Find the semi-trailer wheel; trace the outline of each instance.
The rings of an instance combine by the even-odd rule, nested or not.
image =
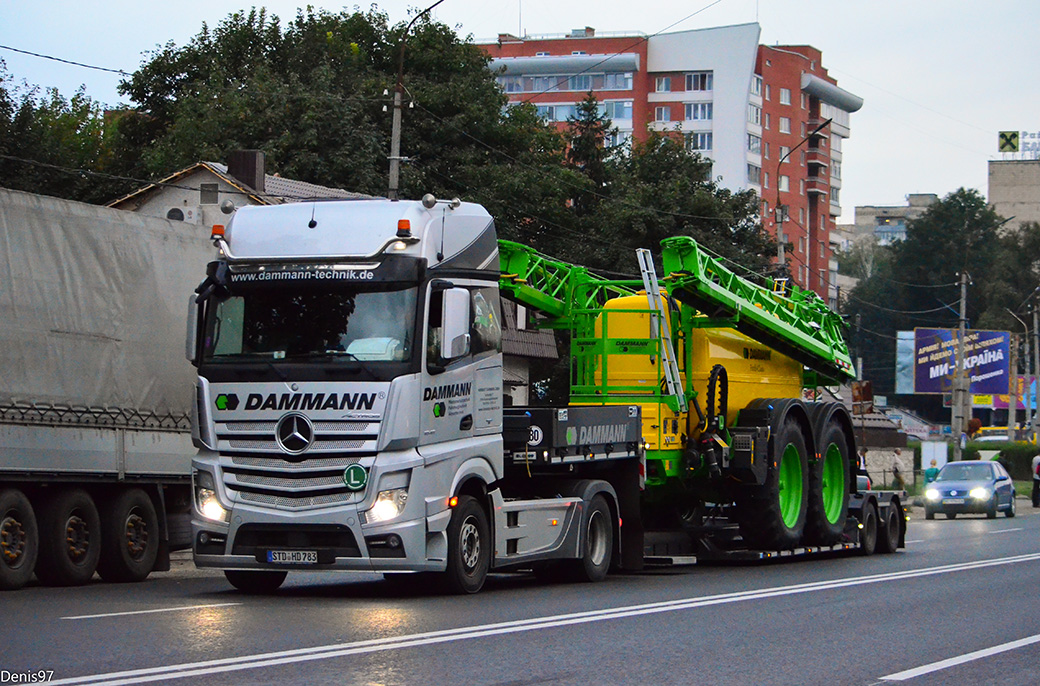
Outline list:
[[[491,551],[491,541],[487,515],[474,497],[466,495],[461,495],[454,509],[448,527],[448,555],[445,579],[448,591],[458,594],[471,594],[480,591],[486,579],[490,567]]]
[[[773,464],[768,471],[765,485],[755,492],[742,493],[738,498],[738,513],[741,535],[749,547],[771,550],[791,549],[798,545],[804,532],[807,509],[807,452],[803,435],[796,420],[788,417],[774,440]]]
[[[36,564],[39,548],[37,522],[30,501],[20,490],[12,489],[0,490],[0,590],[14,590],[22,587],[30,580]]]
[[[613,518],[607,502],[602,495],[596,495],[590,500],[584,516],[582,532],[583,536],[581,559],[568,561],[569,577],[576,581],[598,582],[605,578],[609,570],[613,547]]]
[[[850,474],[848,447],[845,434],[840,425],[830,422],[824,430],[818,448],[820,452],[818,459],[810,461],[808,475],[808,498],[805,531],[806,542],[811,545],[832,545],[839,540],[844,530],[850,490],[849,486]]]
[[[119,493],[101,509],[101,554],[98,566],[99,575],[106,581],[115,582],[141,581],[146,578],[153,568],[159,548],[159,523],[155,508],[149,496],[142,489],[134,488]]]
[[[877,539],[877,550],[881,553],[895,553],[898,549],[901,528],[900,515],[898,511],[902,509],[894,504],[887,508],[886,513],[882,519]]]
[[[65,586],[83,585],[90,581],[97,567],[101,548],[101,531],[98,511],[90,495],[81,489],[70,489],[56,492],[39,509],[39,556],[35,573],[41,582],[48,585]]]
[[[862,555],[867,556],[872,555],[875,551],[878,539],[878,515],[875,506],[871,503],[865,503],[862,510],[862,527],[860,530],[860,546],[859,550]]]
[[[287,577],[287,571],[224,570],[227,581],[238,590],[244,593],[256,595],[272,593],[278,589]]]

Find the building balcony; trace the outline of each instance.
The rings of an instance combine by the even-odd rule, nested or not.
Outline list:
[[[824,169],[829,167],[830,157],[820,149],[816,148],[809,148],[806,153],[806,163],[811,167],[824,168]]]
[[[806,179],[806,193],[811,196],[826,196],[829,192],[829,184],[821,177],[810,177]]]

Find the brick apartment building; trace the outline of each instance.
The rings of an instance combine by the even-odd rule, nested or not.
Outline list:
[[[859,110],[863,100],[839,88],[821,64],[821,52],[809,46],[759,46],[760,26],[755,23],[645,36],[637,33],[597,34],[591,26],[563,35],[519,37],[501,33],[496,41],[478,44],[493,58],[491,66],[511,103],[532,102],[546,119],[563,126],[591,89],[618,130],[618,143],[630,137],[641,138],[648,129],[677,132],[689,147],[713,161],[712,177],[731,190],[754,189],[762,199],[762,215],[767,231],[777,233],[776,204],[787,208],[782,230],[791,249],[787,256],[795,281],[834,302],[836,266],[829,241],[839,206],[841,141],[849,136],[849,113]]]

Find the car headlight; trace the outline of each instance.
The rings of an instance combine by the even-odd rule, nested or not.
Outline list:
[[[209,472],[199,471],[194,473],[194,482],[195,504],[196,510],[202,517],[215,521],[228,522],[230,512],[222,506],[217,496],[215,484],[212,476]]]
[[[970,490],[969,494],[973,499],[980,500],[985,500],[990,499],[991,493],[988,489],[981,487],[977,487]]]
[[[392,519],[398,516],[404,509],[407,499],[407,487],[378,492],[374,506],[368,512],[368,520],[372,522],[384,522]]]
[[[925,496],[928,500],[933,501],[938,500],[940,496],[938,489],[930,488],[926,490]]]

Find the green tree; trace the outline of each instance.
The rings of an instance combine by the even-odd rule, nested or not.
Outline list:
[[[575,188],[573,200],[575,210],[578,215],[588,215],[598,204],[600,199],[607,194],[608,173],[607,161],[611,154],[610,139],[618,132],[606,115],[605,111],[591,91],[578,103],[576,115],[568,118],[568,136],[567,163],[570,168],[580,173],[586,181],[585,188]]]

